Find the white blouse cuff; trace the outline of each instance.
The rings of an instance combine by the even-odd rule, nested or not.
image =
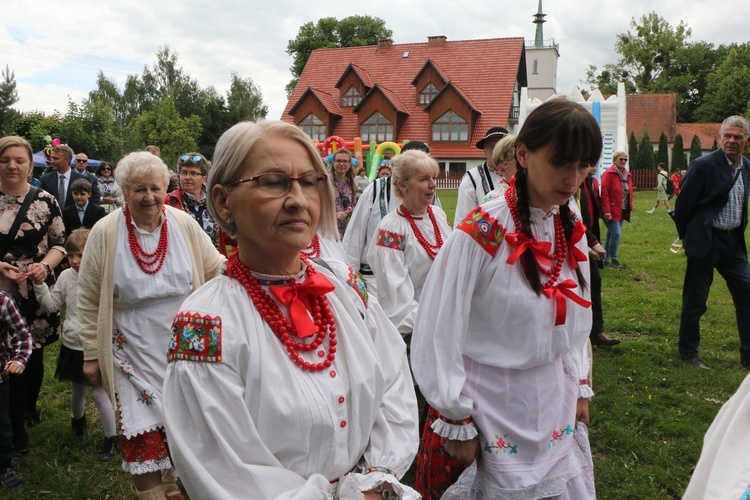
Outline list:
[[[578,398],[584,398],[588,399],[594,396],[594,393],[589,384],[588,379],[579,379],[579,393]]]
[[[448,422],[442,418],[438,418],[434,422],[431,427],[433,431],[441,437],[451,440],[467,441],[472,439],[478,435],[477,429],[470,418],[460,422]]]
[[[365,474],[357,473],[350,473],[342,478],[338,490],[338,497],[342,500],[361,500],[365,498],[363,492],[369,491],[383,483],[387,483],[392,486],[396,499],[405,500],[418,500],[422,497],[415,490],[410,487],[400,483],[394,475],[384,472],[377,471]]]

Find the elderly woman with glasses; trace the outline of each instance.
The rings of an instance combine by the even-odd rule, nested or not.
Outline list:
[[[226,257],[226,247],[229,242],[226,234],[217,227],[207,207],[207,201],[206,184],[209,167],[208,161],[201,154],[193,152],[182,155],[178,160],[179,188],[169,193],[167,203],[171,206],[190,214],[209,236],[217,249]]]
[[[95,171],[101,194],[101,204],[105,209],[107,213],[110,213],[123,205],[123,197],[121,188],[117,183],[114,176],[114,168],[109,161],[104,161],[99,164]]]
[[[131,474],[140,498],[150,499],[179,497],[167,446],[164,428],[162,388],[166,366],[166,349],[169,342],[171,323],[183,300],[202,284],[217,275],[225,259],[217,252],[207,235],[189,215],[165,205],[169,169],[159,158],[146,151],[126,155],[118,164],[116,178],[124,193],[125,206],[106,217],[94,226],[88,239],[80,268],[79,297],[80,327],[84,353],[84,372],[93,385],[103,385],[116,409],[119,403],[120,441],[123,453],[123,469]]]
[[[626,167],[628,159],[626,152],[618,151],[613,156],[614,164],[602,174],[601,183],[601,212],[607,231],[604,248],[606,252],[605,266],[610,266],[617,269],[627,267],[619,262],[618,250],[623,222],[630,220],[633,204],[633,186],[632,175]]]
[[[186,300],[175,319],[164,388],[166,417],[171,453],[191,498],[342,499],[418,498],[417,493],[397,480],[409,469],[417,449],[417,409],[403,340],[377,304],[369,303],[355,272],[340,261],[309,260],[301,254],[317,232],[328,238],[336,234],[334,195],[315,145],[298,127],[281,121],[241,122],[224,133],[217,144],[209,182],[209,208],[219,224],[238,238],[238,251],[231,256],[223,273]]]

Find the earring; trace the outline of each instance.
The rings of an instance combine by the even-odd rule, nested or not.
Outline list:
[[[231,216],[229,217],[227,217],[226,222],[227,224],[231,224],[233,221]]]

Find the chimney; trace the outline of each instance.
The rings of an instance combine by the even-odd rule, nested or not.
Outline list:
[[[383,39],[379,39],[378,42],[378,50],[382,50],[385,51],[390,49],[393,44],[393,40],[389,38],[385,38]]]
[[[428,36],[428,47],[443,47],[447,39],[447,37],[443,35],[439,36]]]

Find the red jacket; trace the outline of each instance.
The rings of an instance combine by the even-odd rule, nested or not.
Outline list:
[[[623,202],[623,195],[622,182],[615,166],[613,165],[603,173],[601,180],[601,215],[611,214],[611,220],[618,221],[623,220],[630,221],[630,215],[633,205],[633,186],[631,173],[627,170],[627,181],[629,193],[629,202],[630,210],[623,214],[622,206]]]
[[[680,184],[682,179],[682,175],[675,172],[670,177],[674,185],[674,193],[673,193],[675,196],[680,194],[681,189],[680,188]]]

